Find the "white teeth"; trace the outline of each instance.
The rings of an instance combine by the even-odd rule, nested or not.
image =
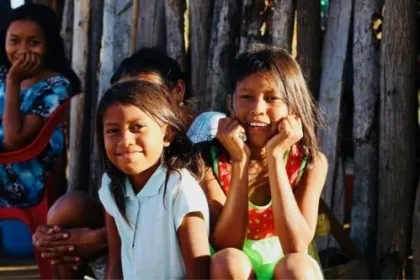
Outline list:
[[[267,125],[268,124],[257,122],[252,122],[248,124],[252,127],[266,127]]]

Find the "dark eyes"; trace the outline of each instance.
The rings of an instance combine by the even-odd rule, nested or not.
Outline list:
[[[282,99],[279,98],[281,97],[275,96],[268,96],[263,99],[267,102],[274,102]],[[241,99],[245,99],[247,100],[254,99],[254,96],[250,94],[242,94],[238,97]]]
[[[30,43],[31,46],[37,46],[41,44],[41,42],[36,40],[32,41]]]

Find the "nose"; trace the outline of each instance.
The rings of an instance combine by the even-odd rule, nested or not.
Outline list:
[[[134,134],[127,130],[123,133],[122,134],[120,142],[120,145],[124,147],[129,147],[129,146],[134,144]]]
[[[266,103],[264,99],[255,99],[250,105],[250,114],[257,115],[263,114],[265,112],[266,108]]]
[[[27,43],[25,42],[21,42],[18,47],[18,52],[19,54],[23,54],[29,52],[29,47]]]

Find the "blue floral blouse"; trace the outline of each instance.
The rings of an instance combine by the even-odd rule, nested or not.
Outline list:
[[[58,128],[54,131],[46,150],[37,158],[23,162],[7,164],[0,164],[0,207],[27,207],[35,205],[41,201],[44,192],[45,172],[54,157],[62,151],[65,145],[63,130]],[[21,102],[20,111],[24,114],[35,114],[40,116],[45,120],[53,113],[62,102],[68,98],[71,92],[70,82],[63,76],[57,75],[38,82],[32,86],[22,91],[20,97]],[[5,67],[0,66],[0,153],[5,152],[3,148],[4,135],[2,122],[2,118],[4,111],[6,86],[5,81],[7,70]]]

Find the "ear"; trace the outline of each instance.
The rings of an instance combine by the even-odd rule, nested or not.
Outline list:
[[[229,94],[227,96],[226,103],[227,101],[227,106],[230,116],[234,116],[234,112],[235,112],[233,104],[233,96]]]
[[[184,81],[180,80],[178,80],[176,85],[172,90],[173,95],[174,93],[175,99],[177,104],[183,101],[184,100],[186,87]]]
[[[167,126],[165,130],[165,137],[164,135],[163,143],[164,147],[169,147],[171,143],[175,136],[175,134],[172,128]]]

